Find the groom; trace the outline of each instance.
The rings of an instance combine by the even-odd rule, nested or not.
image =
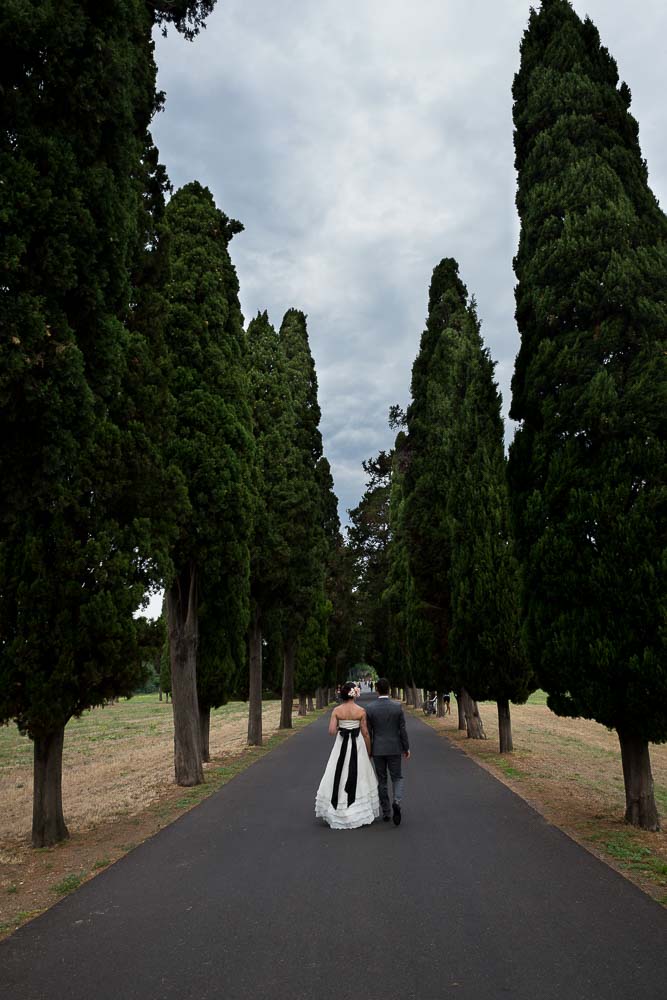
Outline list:
[[[387,679],[381,678],[376,682],[377,700],[365,705],[369,732],[371,739],[371,752],[378,781],[378,792],[384,821],[389,822],[393,811],[393,822],[397,827],[401,821],[401,807],[403,784],[401,755],[409,759],[410,753],[404,715],[402,706],[389,698],[390,685]],[[393,804],[390,812],[390,805],[387,784],[387,769],[391,777],[393,793]]]

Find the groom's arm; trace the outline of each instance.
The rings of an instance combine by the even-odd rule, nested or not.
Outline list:
[[[366,710],[366,718],[368,730],[371,741],[373,737],[373,719],[372,712],[367,709]]]
[[[402,706],[400,707],[399,726],[399,736],[403,752],[407,754],[409,753],[409,742],[407,734],[404,712]]]

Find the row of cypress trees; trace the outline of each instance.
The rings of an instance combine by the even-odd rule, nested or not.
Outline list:
[[[339,532],[330,472],[322,453],[316,380],[304,314],[290,309],[277,335],[263,314],[245,332],[229,242],[243,228],[217,208],[209,191],[194,181],[166,200],[171,187],[149,134],[150,121],[164,99],[156,92],[152,29],[171,26],[193,40],[215,3],[147,3],[137,0],[106,4],[30,4],[17,0],[0,14],[0,177],[3,193],[0,373],[0,722],[14,721],[34,742],[33,845],[45,847],[68,836],[60,796],[65,724],[88,708],[133,692],[141,681],[143,665],[161,646],[160,628],[134,616],[145,594],[165,585],[174,714],[176,781],[185,785],[202,782],[210,709],[247,690],[248,634],[251,652],[250,742],[261,743],[261,674],[257,670],[257,635],[264,631],[286,665],[282,725],[291,726],[292,692],[334,683],[336,664],[327,639],[334,600],[344,603],[346,577],[337,570]]]
[[[531,12],[513,92],[520,242],[516,258],[516,319],[522,339],[512,384],[511,415],[518,423],[505,475],[500,404],[492,363],[482,344],[477,317],[453,260],[443,260],[433,272],[427,322],[412,375],[412,401],[395,444],[391,477],[373,487],[352,515],[356,534],[376,502],[389,511],[390,529],[376,561],[384,561],[389,583],[381,598],[390,623],[389,668],[395,685],[463,689],[464,708],[475,718],[475,706],[465,699],[492,698],[498,701],[501,750],[511,749],[508,700],[521,702],[536,684],[548,692],[548,704],[557,714],[594,719],[618,732],[625,784],[627,821],[650,830],[659,829],[648,744],[667,740],[665,419],[667,414],[667,220],[649,187],[628,89],[590,19],[580,20],[567,0],[543,0],[540,10]]]
[[[183,497],[181,477],[164,459],[163,445],[169,432],[168,387],[160,362],[164,349],[163,298],[151,290],[154,271],[162,266],[159,230],[166,180],[150,137],[149,122],[163,100],[156,91],[152,33],[156,23],[194,37],[212,3],[150,4],[140,0],[91,6],[73,2],[35,4],[18,1],[3,5],[0,15],[0,177],[2,184],[0,399],[2,418],[0,453],[0,721],[14,720],[34,741],[35,779],[32,842],[39,847],[67,836],[61,801],[62,746],[66,721],[90,706],[132,691],[147,629],[132,617],[144,593],[170,572],[176,504],[162,499]]]

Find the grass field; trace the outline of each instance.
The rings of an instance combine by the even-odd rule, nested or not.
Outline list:
[[[157,695],[142,695],[87,712],[81,718],[70,721],[66,729],[63,768],[63,798],[66,820],[72,828],[84,828],[116,816],[139,811],[158,799],[163,790],[173,782],[173,721],[171,704],[158,701]],[[0,728],[0,842],[25,837],[30,829],[32,802],[32,743],[12,726]],[[211,713],[211,757],[236,753],[245,746],[247,730],[247,703],[231,703]],[[279,717],[279,702],[266,702],[264,721],[267,736],[276,731]]]

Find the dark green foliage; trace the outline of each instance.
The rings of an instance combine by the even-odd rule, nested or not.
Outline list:
[[[328,643],[327,658],[322,686],[334,687],[346,679],[349,665],[359,661],[362,653],[362,638],[360,625],[353,553],[339,533],[329,553],[325,583],[325,594],[331,605],[331,611],[328,623]]]
[[[284,660],[284,652],[282,614],[279,609],[267,613],[263,620],[263,671],[262,688],[264,693],[280,698],[283,682]]]
[[[460,332],[452,334],[450,346],[449,390],[455,405],[449,428],[458,444],[453,467],[447,507],[451,536],[451,629],[449,643],[452,673],[475,700],[499,700],[523,703],[535,687],[520,638],[519,573],[511,537],[500,397],[494,378],[494,364],[483,345],[473,302]]]
[[[299,641],[297,652],[295,670],[295,693],[302,695],[311,695],[324,683],[326,662],[328,650],[328,621],[332,609],[331,604],[321,591],[316,597],[312,611],[307,620]]]
[[[401,522],[404,533],[409,575],[414,582],[413,606],[420,618],[420,627],[413,630],[414,639],[421,640],[413,653],[428,681],[441,680],[436,686],[445,690],[450,687],[453,661],[448,647],[452,622],[452,560],[453,556],[452,517],[449,507],[453,500],[456,474],[467,460],[453,426],[464,389],[452,376],[452,357],[455,342],[468,324],[467,290],[458,276],[458,264],[447,258],[435,268],[430,286],[428,318],[412,373],[412,401],[407,413],[407,436],[401,450],[404,483]]]
[[[136,685],[141,643],[140,624],[132,617],[146,590],[167,571],[172,508],[155,500],[175,490],[163,472],[153,429],[161,414],[150,409],[166,397],[152,342],[132,313],[138,298],[132,285],[147,264],[145,245],[164,183],[145,137],[156,103],[150,13],[143,3],[112,3],[87,7],[75,2],[31,4],[14,0],[0,12],[0,178],[2,185],[0,396],[2,431],[0,438],[0,609],[0,714],[34,737],[57,729],[88,707],[131,692]],[[144,188],[153,177],[152,202]]]
[[[253,412],[253,427],[256,445],[254,533],[251,548],[251,577],[252,597],[264,615],[279,605],[286,583],[290,559],[289,541],[290,523],[296,516],[292,489],[294,481],[300,474],[301,460],[296,445],[295,418],[282,343],[264,311],[251,321],[247,329],[248,372]]]
[[[525,700],[530,690],[530,676],[519,639],[518,573],[509,531],[500,399],[494,379],[494,366],[482,342],[474,303],[469,303],[455,260],[445,259],[434,269],[429,298],[429,315],[413,370],[412,387],[413,399],[407,413],[407,433],[399,433],[395,448],[390,585],[385,595],[391,611],[393,640],[403,654],[406,675],[418,686],[443,691],[464,687],[476,698]]]
[[[381,597],[382,607],[386,617],[386,661],[382,666],[382,674],[388,678],[393,686],[406,687],[413,684],[414,668],[413,653],[424,653],[424,638],[419,629],[413,578],[410,574],[404,522],[404,467],[407,437],[404,431],[400,431],[396,438],[392,459],[390,493],[388,514],[391,531],[386,553],[386,573]],[[422,660],[417,665],[417,674],[421,682],[424,668],[430,673],[435,659],[432,650],[428,650],[426,663]]]
[[[279,335],[286,366],[286,377],[292,405],[293,441],[296,446],[295,471],[288,485],[289,516],[283,523],[283,539],[287,560],[281,603],[286,612],[283,622],[287,634],[296,637],[303,629],[323,586],[326,546],[321,475],[318,471],[318,464],[322,456],[322,441],[319,429],[320,413],[317,397],[317,379],[308,340],[306,318],[302,312],[292,309],[285,314]]]
[[[347,529],[348,543],[353,562],[356,585],[357,620],[361,623],[360,649],[357,656],[383,675],[389,662],[389,644],[388,611],[382,600],[382,595],[387,585],[388,563],[388,548],[390,539],[389,512],[391,485],[392,455],[382,451],[379,455],[364,462],[363,467],[368,477],[366,489],[358,506],[349,511],[350,523]]]
[[[592,718],[650,741],[667,740],[667,659],[665,647],[665,422],[667,415],[665,332],[667,325],[667,222],[648,186],[636,122],[629,113],[630,94],[591,21],[582,22],[565,0],[552,0],[533,13],[523,41],[521,67],[514,84],[515,141],[521,237],[515,264],[517,316],[522,341],[513,381],[512,417],[521,422],[509,458],[517,536],[524,565],[528,640],[540,683],[549,693],[549,706],[559,714]]]
[[[166,36],[169,23],[173,24],[176,30],[191,41],[205,25],[205,20],[215,7],[217,0],[173,0],[148,0],[148,5],[153,9],[155,23],[161,27],[162,33]]]
[[[187,485],[190,508],[173,555],[176,567],[197,566],[198,586],[199,644],[197,663],[199,705],[208,709],[225,703],[231,692],[242,686],[241,674],[245,664],[245,638],[249,609],[249,544],[252,506],[251,473],[254,457],[248,382],[245,369],[245,338],[238,297],[238,280],[227,249],[230,239],[243,228],[216,208],[211,193],[196,181],[180,189],[167,205],[166,222],[169,235],[171,271],[167,291],[169,306],[167,339],[173,362],[171,384],[176,406],[176,430],[169,447],[170,459],[178,465]]]

